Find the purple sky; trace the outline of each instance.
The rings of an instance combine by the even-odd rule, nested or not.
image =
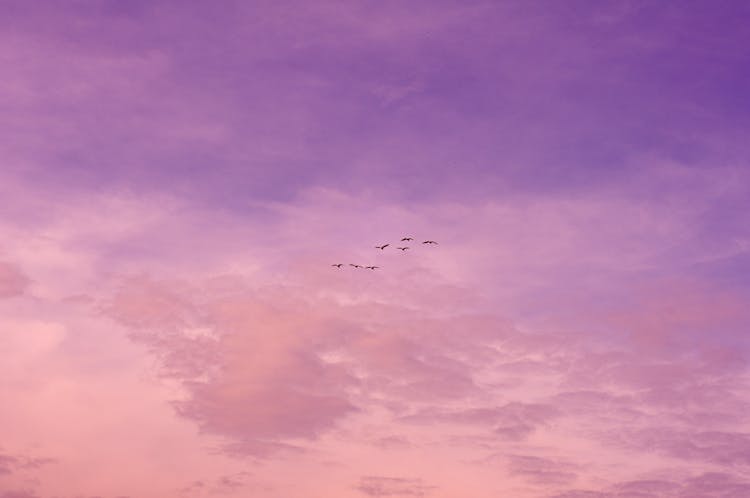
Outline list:
[[[750,116],[745,90],[750,84],[746,22],[750,9],[745,2],[341,2],[303,2],[279,7],[276,2],[193,3],[127,2],[6,3],[3,15],[6,64],[13,66],[5,94],[13,120],[6,146],[33,171],[72,188],[128,185],[137,188],[169,188],[242,207],[240,197],[286,199],[308,186],[321,184],[349,190],[382,189],[409,200],[434,197],[495,196],[519,190],[567,195],[651,177],[653,167],[644,157],[698,169],[736,164],[746,158],[747,146],[741,142]]]
[[[750,496],[750,309],[750,97],[750,3],[741,1],[263,2],[103,1],[7,1],[0,3],[0,424],[0,498],[156,497],[310,497],[735,498]],[[379,265],[379,271],[330,268],[333,262]],[[405,234],[418,238],[408,252],[393,248]]]

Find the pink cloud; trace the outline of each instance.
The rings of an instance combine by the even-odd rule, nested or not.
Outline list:
[[[548,498],[614,498],[611,493],[600,492],[587,490],[571,490],[558,494],[552,495]]]
[[[547,496],[550,498],[732,498],[744,496],[750,491],[750,482],[745,479],[739,478],[726,473],[708,472],[706,473],[669,480],[659,479],[629,481],[616,483],[610,486],[605,490],[571,490]]]
[[[264,496],[291,496],[305,488],[320,495],[345,496],[358,481],[362,493],[421,493],[450,498],[466,483],[475,486],[464,495],[481,498],[502,495],[537,497],[543,493],[616,497],[692,492],[702,486],[735,491],[745,484],[732,475],[746,466],[743,416],[747,406],[744,346],[733,341],[746,321],[741,292],[694,280],[634,278],[629,271],[651,272],[655,255],[689,224],[679,213],[656,224],[636,222],[638,209],[613,201],[582,199],[560,203],[513,198],[506,203],[409,206],[374,202],[324,190],[269,208],[274,215],[259,220],[201,211],[182,201],[92,198],[70,203],[65,215],[40,222],[39,251],[26,253],[11,245],[7,257],[34,278],[33,297],[28,291],[4,302],[1,345],[12,360],[0,366],[16,410],[0,414],[5,427],[24,427],[14,433],[14,449],[37,437],[61,459],[58,465],[35,468],[44,484],[32,490],[44,496],[65,480],[71,495],[166,496],[181,489],[198,496],[211,490],[235,497],[261,490]],[[439,250],[410,254],[371,253],[361,240],[387,240],[404,225],[441,236]],[[367,260],[383,265],[383,272],[356,273],[330,268],[331,261]],[[602,242],[589,231],[622,211],[627,236],[605,229]],[[719,468],[728,478],[701,484],[689,478]],[[137,434],[124,439],[113,427],[138,426]],[[251,476],[236,477],[243,465],[263,466]],[[632,236],[629,254],[618,253],[617,243]],[[140,458],[156,451],[158,455],[148,466]],[[64,440],[68,423],[79,432]],[[9,489],[26,489],[26,483],[14,481]],[[589,255],[598,270],[588,274]],[[115,456],[103,446],[123,448]],[[594,289],[607,298],[591,298]],[[151,487],[126,484],[147,481]]]
[[[0,494],[0,498],[39,498],[39,496],[31,492],[27,491],[6,491]]]
[[[398,435],[390,435],[392,436],[381,437],[371,442],[376,446],[385,449],[398,449],[407,448],[411,446],[409,439],[406,437]]]
[[[476,408],[452,411],[429,409],[400,418],[410,423],[425,424],[433,424],[437,423],[479,426],[484,426],[500,439],[511,441],[519,441],[525,439],[538,427],[546,424],[561,414],[559,410],[553,405],[534,403],[512,402],[501,406]]]
[[[454,355],[476,349],[486,333],[482,328],[476,330],[477,339],[457,341],[450,333],[455,324],[452,320],[431,320],[428,325],[403,320],[398,306],[379,306],[377,325],[358,323],[353,317],[357,314],[366,316],[372,310],[359,306],[346,307],[326,299],[317,299],[312,307],[309,299],[291,290],[279,294],[239,286],[228,294],[200,291],[201,299],[187,297],[200,286],[129,278],[105,308],[108,314],[130,328],[132,337],[147,344],[162,358],[165,374],[182,380],[191,396],[175,402],[179,414],[198,421],[204,430],[233,438],[233,449],[245,448],[251,451],[295,437],[313,438],[334,427],[335,422],[370,406],[414,399],[429,403],[462,398],[478,393],[465,362],[456,359]],[[505,417],[523,417],[538,423],[534,407],[508,405],[504,410],[525,412]],[[383,396],[380,400],[370,394],[361,393],[364,387]],[[190,330],[205,330],[201,335],[190,335]],[[368,330],[376,326],[382,331]]]
[[[746,496],[750,493],[750,482],[746,479],[741,479],[729,474],[717,472],[710,472],[692,478],[687,481],[678,495],[681,498],[701,498],[707,496],[717,496],[723,498]]]
[[[16,458],[8,455],[0,455],[0,474],[8,474],[12,472],[12,468],[16,465]]]
[[[738,466],[743,467],[750,466],[750,433],[739,432],[695,431],[676,430],[668,427],[654,427],[638,431],[631,431],[623,430],[617,437],[620,443],[632,447],[645,448],[665,453],[676,458],[691,460],[698,460],[733,467]]]
[[[421,479],[388,477],[378,476],[363,476],[355,489],[366,495],[376,497],[401,496],[411,496],[420,497],[427,496],[434,487],[425,485]]]
[[[20,455],[0,454],[0,474],[10,474],[17,471],[38,469],[43,466],[55,463],[57,461],[52,458],[48,458],[32,457]]]
[[[699,416],[718,432],[736,433],[738,419],[720,415],[734,413],[743,405],[742,397],[731,393],[729,376],[739,371],[722,367],[729,351],[720,345],[692,347],[679,331],[699,332],[717,322],[732,329],[745,319],[732,293],[709,296],[700,285],[685,294],[680,283],[664,284],[651,297],[640,284],[612,277],[615,286],[644,298],[620,300],[610,308],[599,308],[580,323],[560,314],[563,331],[541,323],[517,325],[483,306],[482,296],[465,289],[474,277],[469,274],[439,276],[442,260],[422,262],[418,273],[402,260],[388,260],[390,272],[379,274],[332,273],[327,264],[316,268],[326,251],[326,237],[340,241],[333,228],[348,225],[329,205],[343,201],[318,193],[300,206],[285,207],[280,216],[302,217],[286,230],[276,231],[281,247],[289,247],[293,238],[302,236],[313,241],[309,253],[298,253],[286,281],[272,285],[237,276],[213,278],[123,278],[105,308],[139,344],[147,344],[159,359],[163,374],[180,382],[185,391],[173,404],[181,416],[198,424],[208,434],[220,436],[225,454],[279,456],[310,458],[318,451],[336,454],[351,434],[363,434],[366,426],[388,427],[378,445],[378,436],[368,435],[359,442],[397,456],[439,441],[477,462],[507,445],[515,445],[512,454],[523,456],[501,470],[509,479],[529,485],[563,488],[580,479],[582,489],[590,476],[616,466],[612,481],[630,482],[647,468],[667,465],[678,455],[665,444],[647,460],[622,463],[623,451],[650,452],[651,445],[612,445],[611,435],[628,423],[639,430],[653,429],[656,417],[678,424],[700,440],[694,425]],[[556,255],[547,255],[549,268],[515,254],[523,269],[556,278]],[[669,339],[665,342],[643,342],[631,332],[644,327]],[[388,436],[399,432],[410,444],[388,444]],[[315,225],[314,217],[338,219],[331,227]],[[589,491],[605,495],[620,492],[609,488]],[[663,344],[678,344],[678,355]],[[491,218],[494,206],[480,215]],[[407,283],[415,292],[403,292]],[[712,444],[698,445],[708,452]],[[540,451],[547,446],[560,451]]]
[[[29,279],[18,267],[6,262],[0,262],[0,299],[13,297],[21,295],[26,291],[30,283]]]
[[[646,498],[664,496],[673,496],[680,489],[680,485],[673,482],[661,480],[638,480],[620,483],[613,486],[616,496],[624,498],[631,498],[641,497]]]
[[[744,303],[743,297],[735,290],[729,290],[698,280],[684,277],[651,281],[647,284],[640,284],[633,288],[633,299],[620,310],[611,312],[608,318],[613,324],[627,333],[633,345],[640,354],[657,356],[697,351],[704,366],[719,369],[744,366],[742,352],[723,344],[719,339],[736,337],[737,331],[750,320],[750,313]]]
[[[324,338],[325,317],[293,311],[293,307],[302,303],[288,302],[290,315],[284,316],[275,313],[279,303],[269,304],[251,294],[242,293],[206,303],[202,306],[187,302],[185,297],[173,291],[168,285],[132,280],[117,295],[108,309],[118,320],[135,327],[136,337],[145,341],[165,358],[166,373],[183,379],[191,395],[189,399],[175,402],[178,413],[199,421],[204,430],[229,436],[246,448],[254,448],[284,437],[313,437],[322,430],[328,428],[339,418],[356,409],[347,399],[346,390],[355,380],[341,367],[327,364],[319,358],[315,349],[305,349],[305,343],[314,347],[317,337]],[[141,303],[148,308],[168,294],[168,303],[182,303],[178,307],[162,306],[161,310],[175,310],[149,316],[147,323],[139,320],[143,313]],[[184,335],[178,326],[192,324],[209,328],[211,335],[192,337]],[[129,295],[139,296],[135,308]],[[196,319],[194,311],[203,316]]]
[[[577,470],[576,466],[569,463],[535,456],[523,455],[507,455],[508,468],[510,475],[520,476],[533,483],[549,486],[558,486],[568,484],[576,480],[577,474]]]

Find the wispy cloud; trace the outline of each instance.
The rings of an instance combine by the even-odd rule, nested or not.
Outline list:
[[[24,293],[30,283],[28,277],[23,274],[20,269],[15,266],[5,262],[0,262],[0,299],[4,298],[8,298],[20,295]]]
[[[388,496],[414,496],[418,497],[427,496],[433,487],[425,485],[421,479],[374,476],[363,476],[355,489],[366,495],[375,497]]]

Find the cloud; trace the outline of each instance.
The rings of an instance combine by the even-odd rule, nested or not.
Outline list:
[[[201,480],[195,480],[189,484],[179,489],[178,492],[181,494],[192,494],[199,493],[206,487],[206,483]]]
[[[110,316],[128,328],[133,339],[149,346],[162,360],[163,374],[181,381],[187,397],[173,401],[178,413],[199,423],[204,431],[229,437],[228,451],[258,453],[291,447],[286,444],[294,438],[315,439],[342,420],[379,405],[385,407],[411,400],[433,406],[442,401],[464,399],[480,393],[466,359],[483,344],[509,334],[505,322],[458,317],[416,317],[410,310],[395,304],[344,304],[326,296],[326,291],[306,283],[303,287],[254,287],[237,277],[190,282],[169,280],[159,281],[141,277],[124,279],[115,294],[102,309]],[[508,403],[494,414],[496,424],[522,419],[536,425],[549,417],[550,407]],[[459,339],[454,332],[468,322],[477,325],[470,334]]]
[[[689,479],[684,483],[683,488],[679,494],[679,498],[700,498],[706,496],[721,498],[729,498],[743,496],[747,496],[750,491],[750,481],[726,473],[716,472],[709,472]]]
[[[688,460],[695,460],[732,467],[737,466],[750,466],[750,433],[740,432],[698,431],[677,430],[669,427],[651,427],[646,429],[632,431],[623,431],[615,437],[619,444],[637,448],[645,448],[658,451],[676,458]]]
[[[285,492],[288,468],[314,476],[321,461],[337,469],[364,459],[369,466],[379,459],[394,466],[377,472],[393,476],[423,450],[430,454],[418,475],[448,490],[452,479],[430,471],[428,465],[446,465],[484,489],[514,483],[528,496],[543,486],[553,494],[574,486],[597,493],[647,493],[647,487],[593,489],[590,477],[605,475],[615,483],[649,479],[645,471],[671,464],[727,471],[745,465],[742,415],[746,406],[744,345],[738,332],[745,318],[738,289],[716,292],[713,284],[682,279],[652,279],[653,271],[677,271],[659,258],[660,248],[687,237],[695,212],[681,210],[656,222],[655,205],[583,197],[566,201],[517,197],[489,203],[402,206],[316,188],[292,202],[265,206],[265,217],[248,219],[224,212],[203,211],[183,201],[111,195],[71,200],[65,213],[40,222],[47,250],[13,258],[48,291],[39,296],[21,295],[21,312],[55,319],[54,335],[34,337],[27,315],[9,324],[13,360],[39,340],[59,364],[59,383],[91,387],[80,398],[133,396],[132,412],[141,412],[140,387],[121,394],[93,376],[69,378],[68,372],[94,362],[121,369],[119,333],[133,341],[132,372],[150,371],[154,357],[164,388],[153,387],[149,406],[165,411],[151,435],[175,429],[196,453],[219,447],[212,457],[240,462],[248,456],[261,456],[279,493]],[[439,232],[440,250],[410,254],[371,253],[361,240],[393,238],[394,226],[416,227],[414,234]],[[359,273],[331,270],[329,260],[382,258],[385,272]],[[490,477],[475,465],[489,455],[504,455]],[[104,414],[90,413],[90,426],[110,426]],[[622,226],[595,232],[609,217],[619,219]],[[347,488],[352,479],[343,472],[332,480]],[[210,489],[216,478],[196,475]],[[24,381],[29,371],[22,363],[17,378]],[[385,492],[395,487],[386,483],[370,489]],[[94,332],[80,325],[97,319]],[[198,426],[200,437],[182,435]],[[369,467],[357,462],[354,476]],[[24,406],[33,408],[38,389]],[[53,364],[28,353],[37,364]],[[633,436],[629,444],[612,436]],[[49,394],[56,408],[65,403]],[[227,486],[226,494],[246,492]]]
[[[558,494],[552,495],[548,498],[614,498],[612,494],[607,493],[587,490],[571,490]]]
[[[736,498],[747,495],[750,490],[750,481],[727,473],[708,472],[691,476],[676,477],[672,480],[658,479],[646,479],[614,483],[603,490],[571,490],[549,496],[549,498]]]
[[[506,405],[500,408],[498,413],[499,417],[495,424],[494,433],[503,438],[513,441],[518,441],[523,439],[533,432],[537,427],[545,424],[560,415],[559,411],[554,405],[514,402]]]
[[[8,474],[13,471],[11,469],[15,467],[17,460],[16,458],[11,456],[7,455],[0,454],[0,474]]]
[[[147,343],[164,358],[165,374],[182,379],[190,397],[174,403],[178,413],[198,421],[204,430],[229,436],[236,441],[234,447],[256,451],[280,438],[313,437],[331,426],[338,419],[356,410],[346,394],[356,380],[342,367],[321,361],[317,347],[325,347],[326,320],[302,302],[284,299],[274,303],[254,292],[241,290],[228,296],[209,296],[206,302],[194,303],[174,285],[139,280],[127,282],[108,308],[113,317],[134,328],[137,339]],[[189,336],[180,327],[197,321],[208,326],[215,336]],[[150,314],[152,303],[164,302],[155,316]],[[288,314],[278,314],[279,307],[287,308]],[[137,296],[136,304],[130,297]]]
[[[408,438],[404,436],[396,435],[391,435],[378,438],[372,441],[372,444],[380,448],[387,449],[394,449],[407,448],[411,446],[411,444]]]
[[[247,495],[264,480],[285,496],[347,496],[356,482],[374,494],[429,492],[422,480],[393,477],[405,468],[450,496],[526,498],[544,493],[623,498],[750,495],[737,475],[748,469],[748,272],[748,201],[746,84],[747,8],[692,4],[689,9],[639,2],[590,2],[580,12],[561,3],[420,1],[414,2],[234,2],[230,3],[151,1],[81,3],[19,2],[0,6],[0,96],[5,132],[0,138],[0,423],[2,444],[61,456],[57,466],[10,452],[0,454],[0,472],[10,491],[38,478],[43,496],[168,496],[186,480],[204,482],[203,494]],[[407,235],[439,239],[439,247],[375,252],[371,246]],[[337,261],[382,265],[379,272],[330,271]],[[264,470],[244,480],[237,473],[250,460]],[[490,455],[499,455],[496,466],[480,466]]]
[[[517,402],[517,401],[498,406],[489,406],[478,408],[449,411],[442,409],[427,409],[420,412],[402,417],[401,420],[413,423],[439,423],[485,427],[495,435],[502,439],[510,441],[520,441],[528,437],[537,427],[542,426],[560,415],[560,411],[552,404]]]
[[[645,498],[656,497],[669,497],[674,496],[677,491],[682,487],[674,482],[662,480],[636,480],[616,484],[612,486],[613,492],[619,498],[641,497]]]
[[[244,483],[240,476],[232,475],[225,475],[217,479],[216,486],[219,492],[231,492],[236,489],[244,487]]]
[[[36,470],[43,466],[55,463],[58,461],[52,458],[43,458],[18,455],[2,454],[0,452],[0,474],[10,474],[16,471],[25,470]]]
[[[512,475],[520,476],[533,483],[548,486],[556,486],[568,484],[576,479],[576,466],[566,462],[534,456],[526,455],[507,455],[509,473]]]
[[[503,455],[497,472],[522,485],[527,494],[541,486],[553,493],[608,496],[647,494],[648,487],[589,489],[590,476],[607,475],[614,482],[635,482],[649,469],[674,461],[676,454],[686,466],[697,462],[728,467],[741,464],[741,441],[713,446],[700,432],[740,434],[743,366],[710,330],[714,323],[724,327],[719,335],[730,340],[744,319],[736,292],[712,293],[710,284],[674,279],[641,278],[661,264],[655,254],[681,231],[694,214],[689,210],[652,226],[622,201],[530,202],[523,210],[513,203],[465,206],[456,215],[443,205],[431,206],[435,217],[478,219],[464,227],[448,228],[440,252],[423,253],[417,261],[376,253],[387,262],[388,272],[360,274],[329,269],[331,251],[374,258],[349,240],[365,237],[355,219],[369,215],[380,232],[388,216],[420,226],[424,214],[393,205],[391,214],[364,211],[367,202],[324,189],[311,191],[294,203],[273,206],[272,228],[253,227],[273,238],[230,261],[251,271],[160,271],[120,277],[98,307],[158,358],[162,375],[180,386],[171,403],[177,414],[214,439],[224,455],[310,462],[320,455],[341,467],[364,446],[397,462],[418,449],[436,448],[429,460],[479,462],[491,455]],[[606,243],[586,235],[606,217],[617,217],[623,209],[632,225],[602,235]],[[648,440],[637,431],[659,430],[673,422],[689,443]],[[598,268],[584,292],[574,276],[590,261]],[[637,242],[628,254],[613,255],[607,249],[631,238]],[[523,310],[535,319],[511,321],[500,312]],[[625,426],[633,428],[632,445],[612,438]],[[523,214],[542,227],[522,227],[513,220]],[[549,231],[557,231],[559,238],[540,249]],[[507,227],[501,237],[483,225]],[[583,300],[570,299],[569,286],[582,295]],[[504,274],[503,289],[489,276]],[[391,488],[371,484],[371,492],[386,492]],[[606,293],[607,299],[591,299],[594,290]],[[718,461],[718,454],[727,449],[733,456]],[[293,242],[301,238],[310,241],[303,249]],[[633,451],[644,458],[625,458]]]
[[[18,490],[10,491],[1,492],[0,498],[41,498],[34,493],[30,491]]]
[[[0,262],[0,299],[13,297],[22,295],[26,290],[30,283],[30,279],[17,267],[7,262]]]
[[[417,497],[427,496],[434,487],[425,485],[421,479],[407,478],[401,478],[377,476],[363,476],[355,488],[362,493],[374,497],[402,496]]]

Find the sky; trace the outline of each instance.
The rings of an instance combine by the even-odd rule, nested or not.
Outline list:
[[[267,1],[71,0],[66,2],[6,0],[0,8],[0,498],[738,498],[750,496],[750,175],[750,3],[730,0],[621,1]]]

